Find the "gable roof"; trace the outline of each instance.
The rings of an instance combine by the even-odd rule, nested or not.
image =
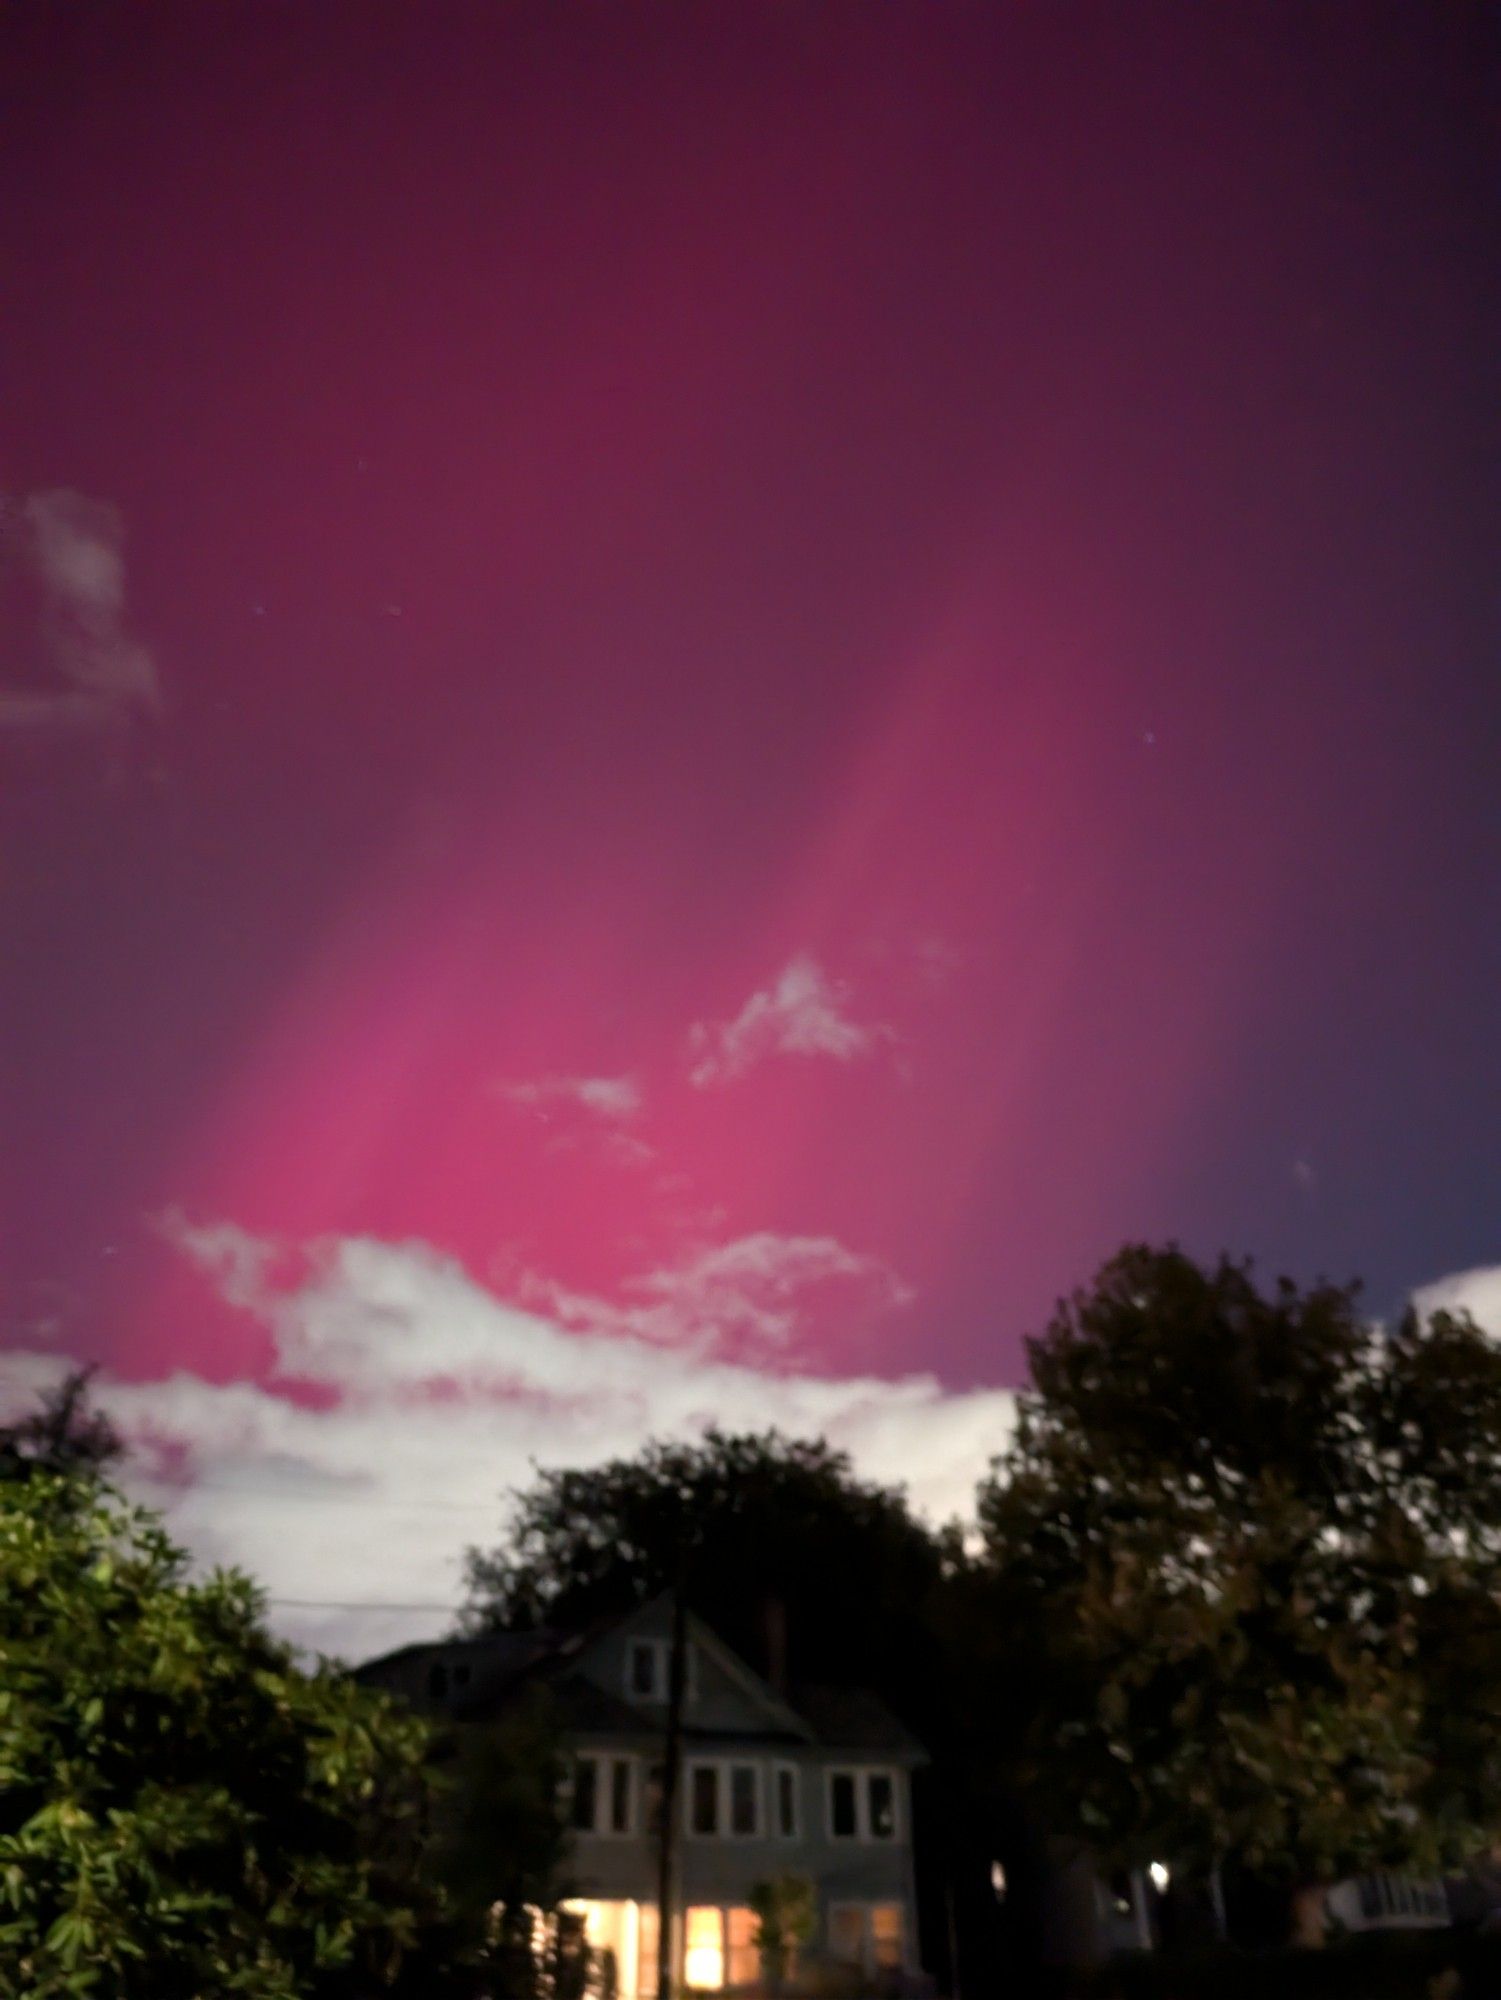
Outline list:
[[[877,1752],[911,1762],[925,1762],[927,1754],[923,1746],[874,1690],[859,1687],[804,1685],[794,1691],[796,1707],[811,1725],[817,1741],[824,1747],[859,1754]]]
[[[655,1741],[661,1735],[663,1704],[632,1704],[577,1669],[579,1660],[592,1644],[617,1631],[651,1624],[671,1603],[666,1592],[623,1613],[572,1631],[549,1628],[413,1643],[353,1668],[353,1677],[367,1684],[390,1685],[393,1670],[405,1663],[470,1667],[463,1690],[452,1689],[441,1705],[455,1720],[477,1722],[495,1714],[527,1685],[544,1682],[558,1701],[564,1727],[580,1735]],[[751,1700],[764,1718],[764,1728],[708,1728],[689,1711],[682,1730],[686,1744],[745,1739],[750,1735],[790,1747],[817,1745],[853,1755],[881,1755],[915,1763],[926,1760],[924,1749],[873,1690],[843,1686],[799,1686],[790,1700],[781,1696],[694,1612],[686,1613],[686,1634]]]
[[[811,1740],[813,1733],[804,1717],[737,1653],[691,1608],[685,1614],[685,1637],[719,1668],[762,1713],[767,1723],[766,1733],[782,1740]],[[665,1591],[637,1608],[629,1617],[645,1624],[663,1611],[671,1612],[671,1595]],[[695,1732],[690,1721],[687,1734],[707,1732]]]

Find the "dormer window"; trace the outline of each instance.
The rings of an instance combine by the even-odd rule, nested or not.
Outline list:
[[[636,1702],[666,1704],[669,1699],[671,1664],[671,1646],[669,1640],[653,1638],[632,1638],[627,1642],[625,1665],[625,1690],[628,1698]],[[684,1651],[684,1696],[691,1699],[695,1693],[696,1663],[694,1646],[688,1644]]]
[[[669,1646],[662,1640],[637,1638],[629,1641],[627,1653],[627,1692],[635,1701],[664,1702],[668,1699]]]

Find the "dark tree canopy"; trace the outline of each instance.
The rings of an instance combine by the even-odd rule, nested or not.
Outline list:
[[[992,1620],[1030,1655],[1032,1770],[1057,1819],[1126,1859],[1160,1853],[1208,1865],[1230,1854],[1313,1881],[1361,1866],[1458,1858],[1480,1846],[1501,1810],[1501,1352],[1468,1320],[1440,1315],[1383,1332],[1362,1319],[1353,1287],[1257,1287],[1248,1267],[1225,1260],[1206,1271],[1177,1250],[1126,1249],[1030,1343],[1033,1390],[1022,1399],[1017,1435],[980,1494]]]
[[[587,1620],[618,1612],[673,1584],[683,1564],[688,1600],[729,1643],[762,1669],[770,1668],[774,1623],[785,1620],[787,1668],[796,1678],[851,1678],[886,1685],[912,1673],[920,1647],[916,1628],[943,1569],[942,1543],[912,1515],[901,1493],[856,1479],[847,1455],[819,1441],[711,1431],[697,1444],[652,1443],[637,1456],[583,1471],[545,1471],[520,1495],[507,1537],[495,1550],[470,1552],[468,1626],[505,1628]]]
[[[23,1477],[35,1472],[65,1475],[98,1474],[123,1456],[124,1444],[108,1416],[90,1404],[90,1391],[95,1369],[89,1367],[69,1371],[56,1386],[44,1393],[36,1409],[8,1425],[0,1425],[0,1479]]]

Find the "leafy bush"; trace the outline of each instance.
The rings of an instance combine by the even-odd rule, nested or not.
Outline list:
[[[329,1668],[305,1673],[261,1625],[256,1590],[237,1573],[189,1581],[185,1557],[154,1520],[98,1483],[43,1474],[0,1484],[0,1991],[40,2000],[96,1994],[115,2000],[197,2000],[209,1994],[255,2000],[358,2000],[432,1973],[439,1911],[421,1890],[418,1867],[427,1802],[423,1728]]]

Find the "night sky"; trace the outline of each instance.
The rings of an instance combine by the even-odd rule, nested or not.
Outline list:
[[[100,1359],[199,1545],[274,1557],[192,1487],[377,1495],[397,1538],[420,1501],[376,1493],[389,1440],[431,1435],[417,1482],[445,1553],[528,1448],[583,1455],[715,1413],[826,1423],[880,1470],[914,1473],[961,1419],[980,1458],[1029,1331],[1127,1237],[1254,1254],[1263,1270],[1364,1278],[1375,1313],[1447,1274],[1501,1264],[1501,677],[1497,664],[1499,277],[1496,14],[1479,6],[569,5],[100,5],[16,7],[0,28],[0,839],[3,1333],[21,1386],[65,1355]],[[645,1373],[584,1421],[616,1352]],[[398,1596],[427,1595],[417,1527]],[[478,1471],[444,1498],[461,1431]],[[345,1552],[292,1582],[320,1599]]]

